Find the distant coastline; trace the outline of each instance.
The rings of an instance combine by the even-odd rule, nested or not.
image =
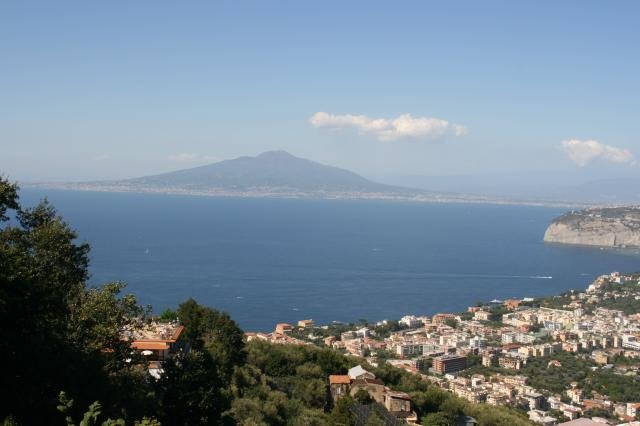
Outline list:
[[[348,170],[323,164],[295,156],[285,151],[267,151],[252,157],[240,157],[203,166],[129,179],[105,181],[45,183],[34,183],[25,186],[38,188],[83,191],[145,193],[218,197],[321,199],[400,201],[404,202],[498,204],[574,208],[591,207],[590,203],[551,199],[532,199],[451,192],[444,192],[389,185],[372,181]]]
[[[20,183],[23,188],[96,192],[156,194],[234,198],[305,199],[344,200],[366,200],[433,203],[483,204],[506,205],[515,205],[566,208],[587,208],[596,206],[596,203],[578,202],[565,202],[553,200],[506,198],[469,194],[456,194],[421,191],[396,193],[392,192],[303,191],[280,188],[261,187],[250,190],[230,190],[221,188],[201,189],[188,189],[177,187],[146,187],[134,185],[86,183]]]

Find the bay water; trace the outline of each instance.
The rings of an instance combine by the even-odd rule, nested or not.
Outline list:
[[[120,280],[128,284],[126,291],[136,295],[140,303],[152,305],[156,313],[192,297],[203,304],[228,312],[245,330],[264,331],[273,329],[275,323],[311,318],[318,322],[397,319],[404,315],[459,311],[478,301],[551,295],[573,288],[583,289],[598,275],[612,271],[640,271],[640,251],[544,244],[543,233],[551,220],[565,211],[560,208],[478,204],[439,204],[373,201],[239,198],[221,198],[152,194],[89,192],[26,189],[21,192],[22,203],[32,206],[45,195],[91,247],[91,284]]]

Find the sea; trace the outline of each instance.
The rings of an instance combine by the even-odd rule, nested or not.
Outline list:
[[[91,286],[122,280],[142,305],[151,305],[156,314],[192,298],[205,305],[225,311],[246,331],[269,331],[276,323],[312,319],[320,324],[366,320],[396,319],[408,314],[419,315],[461,311],[479,301],[553,295],[569,289],[584,289],[596,276],[614,271],[640,271],[640,251],[633,249],[613,249],[545,244],[542,237],[550,220],[566,211],[561,208],[480,204],[452,204],[341,200],[221,198],[171,195],[23,189],[20,196],[24,205],[33,205],[45,196],[78,233],[80,241],[91,243]]]

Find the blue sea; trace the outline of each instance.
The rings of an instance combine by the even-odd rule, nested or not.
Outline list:
[[[22,190],[21,199],[30,206],[46,195],[78,232],[81,240],[91,243],[91,284],[99,284],[117,280],[128,283],[127,291],[136,295],[140,303],[152,305],[156,313],[192,297],[201,303],[227,312],[246,330],[271,330],[276,322],[292,322],[310,317],[317,322],[396,319],[406,314],[429,314],[463,310],[477,301],[518,297],[552,295],[571,288],[584,288],[598,275],[616,270],[640,271],[639,251],[550,245],[541,241],[547,224],[565,209],[538,207],[471,204],[431,204],[373,201],[217,198],[144,194],[30,190]]]

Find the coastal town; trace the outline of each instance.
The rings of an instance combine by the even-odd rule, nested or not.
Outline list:
[[[391,390],[368,369],[386,363],[406,371],[473,403],[506,406],[523,411],[533,423],[544,425],[615,425],[638,426],[640,417],[640,294],[639,275],[614,272],[599,277],[583,291],[570,291],[555,297],[496,300],[471,306],[463,313],[440,313],[430,316],[407,315],[396,321],[371,323],[316,325],[312,319],[299,320],[297,324],[279,323],[272,333],[247,332],[244,337],[249,341],[260,340],[281,344],[326,346],[362,360],[362,364],[349,370],[347,375],[331,375],[326,379],[334,402],[347,394],[353,396],[364,390],[393,417],[404,423],[419,424],[408,394]],[[467,418],[458,423],[473,425],[475,419]]]

